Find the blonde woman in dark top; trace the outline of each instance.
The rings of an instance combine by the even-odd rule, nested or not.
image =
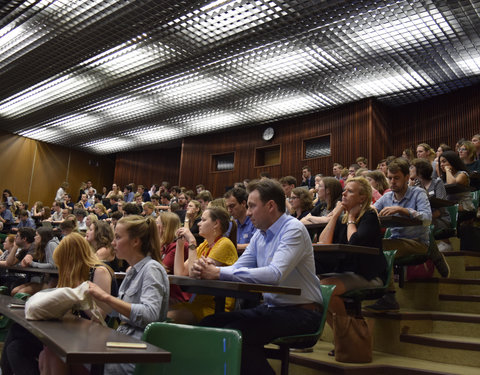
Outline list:
[[[371,207],[372,191],[369,183],[363,176],[347,179],[341,202],[338,202],[332,213],[332,218],[320,235],[319,243],[328,244],[335,243],[374,247],[379,249],[378,255],[370,255],[349,253],[346,258],[341,259],[330,272],[334,271],[335,275],[321,280],[322,284],[336,285],[329,306],[327,320],[332,327],[332,314],[346,315],[344,303],[340,295],[350,290],[361,288],[381,286],[386,278],[386,261],[382,249],[382,235],[378,218],[376,211]]]

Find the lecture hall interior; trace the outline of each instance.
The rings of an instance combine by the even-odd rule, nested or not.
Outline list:
[[[442,142],[453,147],[459,139],[480,134],[480,0],[353,0],[13,0],[0,3],[0,186],[31,206],[36,201],[52,202],[56,189],[66,180],[75,194],[83,181],[91,180],[96,188],[135,183],[149,187],[164,181],[193,190],[201,182],[218,198],[238,181],[257,179],[262,172],[276,178],[292,175],[300,181],[303,166],[308,165],[314,174],[331,175],[335,161],[347,167],[364,155],[371,170],[388,155],[402,156],[402,151],[427,142],[435,151]],[[290,374],[377,374],[389,372],[400,374],[478,373],[480,342],[480,258],[471,252],[448,258],[451,268],[462,268],[448,280],[435,277],[428,282],[407,283],[397,294],[410,311],[375,318],[374,363],[352,366],[341,364],[327,355],[333,333],[325,328],[327,346],[320,341],[314,353],[290,353]]]

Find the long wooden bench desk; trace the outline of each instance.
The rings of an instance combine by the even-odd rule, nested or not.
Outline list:
[[[298,288],[277,286],[273,285],[237,282],[214,280],[208,280],[196,279],[185,276],[181,276],[169,275],[170,284],[179,285],[185,292],[210,295],[215,296],[215,311],[220,312],[225,311],[225,297],[231,297],[249,299],[257,299],[261,293],[272,293],[296,295],[300,295],[302,290]]]
[[[369,255],[379,255],[379,248],[362,246],[334,243],[336,244],[324,244],[316,243],[312,245],[315,252],[328,252],[351,253],[357,253]]]
[[[380,223],[382,227],[400,227],[415,226],[419,226],[423,225],[422,221],[418,219],[414,219],[404,216],[391,215],[387,216],[379,216]]]
[[[58,269],[54,268],[41,268],[27,267],[23,267],[16,265],[14,266],[0,266],[0,269],[6,269],[10,272],[17,273],[30,273],[51,274],[58,275]],[[126,274],[125,272],[115,272],[114,274],[116,279],[119,280],[123,280]]]
[[[68,316],[62,320],[40,321],[26,320],[24,308],[12,308],[8,305],[12,303],[18,304],[23,302],[10,296],[0,295],[0,313],[11,319],[26,329],[38,338],[58,355],[63,358],[68,365],[92,363],[91,374],[102,374],[104,363],[139,363],[170,362],[171,353],[155,346],[121,333],[92,321],[72,316]],[[106,342],[137,343],[146,344],[146,348],[110,348],[106,346]]]
[[[445,189],[447,194],[454,194],[466,192],[470,192],[476,190],[470,186],[463,185],[463,184],[454,183],[452,184],[445,184]]]
[[[452,206],[456,204],[458,202],[442,199],[435,197],[429,197],[429,200],[431,207],[436,209],[446,207]]]

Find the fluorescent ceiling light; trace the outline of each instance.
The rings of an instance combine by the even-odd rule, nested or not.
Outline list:
[[[91,142],[85,143],[82,146],[94,150],[94,152],[103,153],[111,153],[116,152],[127,149],[135,145],[134,140],[130,139],[126,139],[118,137],[112,137],[108,138],[105,138]]]
[[[307,111],[318,108],[318,105],[310,98],[297,93],[292,93],[292,96],[269,100],[262,100],[260,99],[258,104],[254,104],[249,111],[257,121],[265,121],[274,119],[293,112],[298,114]]]
[[[11,118],[15,118],[33,112],[38,109],[48,105],[53,102],[57,102],[68,98],[65,93],[73,93],[79,95],[85,92],[87,88],[91,86],[92,82],[89,77],[77,75],[78,76],[68,75],[49,82],[46,82],[40,85],[36,85],[35,89],[28,89],[19,94],[14,97],[8,98],[0,103],[0,116]]]
[[[190,35],[211,41],[220,40],[227,36],[231,36],[250,28],[252,24],[258,26],[264,23],[283,16],[287,14],[280,6],[273,7],[274,1],[269,2],[270,7],[266,7],[264,1],[260,1],[256,0],[248,2],[235,0],[233,1],[215,1],[200,9],[204,12],[192,14],[175,19],[171,24],[179,24],[185,37],[189,37]],[[282,3],[282,7],[286,7],[286,3]]]
[[[397,18],[397,15],[387,16],[385,20],[379,24],[374,24],[374,26],[355,29],[351,37],[354,42],[365,46],[376,51],[385,50],[390,48],[397,49],[410,48],[417,45],[423,44],[422,37],[430,41],[449,35],[453,35],[454,32],[445,19],[436,8],[431,8],[430,12],[425,11],[418,13],[411,11],[409,16]],[[405,2],[405,7],[412,7],[412,5]],[[373,11],[368,17],[374,16]]]
[[[480,56],[474,58],[462,60],[457,60],[456,63],[463,72],[466,75],[470,75],[474,74],[476,75],[480,74]]]
[[[358,80],[353,80],[346,86],[350,88],[349,91],[358,97],[381,96],[390,93],[399,92],[421,87],[428,85],[427,81],[414,71],[409,74],[408,73],[400,74],[390,74],[385,77],[368,77]]]

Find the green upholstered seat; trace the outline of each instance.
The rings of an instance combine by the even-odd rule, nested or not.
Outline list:
[[[235,330],[193,326],[161,322],[154,322],[147,326],[142,337],[143,340],[171,352],[171,362],[167,363],[143,364],[137,364],[134,375],[186,374],[204,375],[219,374],[240,375],[242,337],[240,332]]]

